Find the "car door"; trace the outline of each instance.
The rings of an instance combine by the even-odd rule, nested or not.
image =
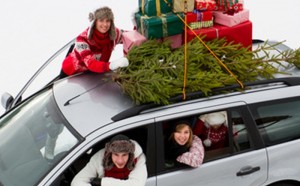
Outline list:
[[[203,163],[200,167],[196,168],[184,167],[186,168],[173,168],[171,169],[165,168],[164,161],[164,157],[160,161],[159,157],[165,156],[162,154],[158,156],[158,165],[157,186],[175,186],[190,185],[188,186],[205,185],[213,186],[226,185],[236,186],[245,185],[261,185],[267,180],[267,156],[266,151],[263,147],[262,142],[252,120],[248,110],[243,106],[242,106],[217,111],[225,112],[227,116],[228,131],[228,146],[212,150],[205,150],[205,157]],[[164,126],[157,130],[157,140],[163,140],[163,134]],[[190,118],[199,118],[199,115],[207,113],[199,113],[195,115],[189,115]],[[161,125],[157,125],[158,128],[171,120],[165,120],[160,121]],[[169,118],[176,118],[178,119],[182,117],[182,112],[181,116],[173,115]],[[157,152],[163,152],[163,148],[158,146],[158,148],[162,148]],[[158,122],[161,119],[157,118]]]
[[[123,134],[127,136],[131,139],[136,141],[141,147],[146,157],[146,161],[148,180],[147,178],[146,186],[156,186],[155,165],[155,144],[156,144],[154,134],[155,133],[153,119],[149,119],[138,122],[132,123],[125,123],[121,126],[115,127],[118,125],[114,123],[98,130],[92,134],[87,137],[84,142],[83,142],[74,149],[72,153],[65,157],[62,162],[57,165],[53,169],[44,179],[39,185],[42,186],[43,185],[59,186],[70,185],[72,181],[75,176],[89,161],[94,154],[105,147],[105,144],[114,136],[118,134]]]
[[[282,99],[273,100],[264,102],[261,102],[249,105],[257,126],[261,135],[265,145],[268,152],[269,165],[268,178],[267,184],[269,184],[280,181],[283,185],[289,183],[290,179],[295,181],[295,185],[299,185],[300,175],[300,165],[296,162],[300,161],[299,155],[300,151],[299,147],[300,143],[300,97],[287,98],[287,96]]]

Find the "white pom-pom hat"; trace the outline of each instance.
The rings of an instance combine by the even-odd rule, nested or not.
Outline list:
[[[206,119],[205,117],[207,123],[211,126],[217,125],[226,124],[226,119],[225,115],[221,112],[214,112],[216,113],[211,113],[206,115]]]

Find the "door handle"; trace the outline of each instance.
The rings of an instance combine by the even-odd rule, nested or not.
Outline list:
[[[236,176],[242,176],[247,175],[260,170],[260,167],[259,166],[255,167],[250,166],[246,166],[246,167],[241,168],[239,172],[236,173]]]

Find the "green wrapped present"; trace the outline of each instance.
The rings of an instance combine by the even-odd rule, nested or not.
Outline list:
[[[137,30],[148,39],[152,39],[161,38],[174,35],[179,34],[183,32],[184,24],[180,18],[177,16],[180,16],[183,20],[184,18],[184,14],[175,14],[173,13],[163,14],[160,16],[154,16],[150,17],[146,15],[144,15],[140,12],[136,12],[138,13],[135,13],[135,19],[137,26]]]
[[[142,12],[143,15],[152,16],[159,16],[162,14],[164,14],[172,12],[172,0],[166,0],[167,2],[167,3],[163,0],[139,0],[139,11]]]

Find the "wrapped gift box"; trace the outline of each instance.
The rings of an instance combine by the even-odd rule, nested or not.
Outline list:
[[[187,18],[187,23],[195,22],[204,21],[209,21],[213,20],[213,11],[200,11],[194,10],[193,12],[189,12],[186,14]]]
[[[182,39],[183,41],[183,34],[181,33],[182,34],[178,34],[171,36],[169,36],[159,39],[159,41],[169,41],[171,46],[171,48],[175,49],[180,47],[180,45],[181,47],[183,43]]]
[[[195,0],[195,7],[193,7],[197,10],[206,11],[210,11],[215,10],[216,6],[216,1],[214,0]]]
[[[216,0],[216,5],[215,10],[221,11],[232,12],[238,12],[242,10],[243,10],[243,4],[244,4],[243,0]]]
[[[124,32],[122,35],[123,51],[126,56],[128,52],[133,46],[138,46],[142,44],[143,42],[147,40],[146,37],[141,34],[136,30],[134,30],[132,31]]]
[[[213,11],[204,11],[198,12],[200,11],[194,11],[197,12],[198,16],[198,21],[209,21],[213,20]]]
[[[219,24],[231,27],[249,20],[249,10],[245,9],[241,11],[232,15],[227,14],[220,11],[214,11],[213,14],[214,18],[214,22]]]
[[[213,26],[213,12],[211,11],[202,11],[194,10],[193,12],[189,12],[186,14],[187,18],[187,22],[188,24],[192,29],[205,28]]]
[[[188,12],[186,13],[187,23],[196,22],[198,21],[198,14],[194,12]]]
[[[179,34],[183,32],[183,29],[184,25],[182,21],[178,16],[181,16],[182,20],[183,18],[183,14],[178,14],[170,13],[159,16],[154,16],[150,17],[146,15],[142,15],[142,13],[141,12],[137,12],[136,14],[135,12],[135,18],[137,26],[137,30],[148,39],[162,38],[165,37]]]
[[[183,0],[173,0],[173,12],[177,13],[181,13],[185,12],[185,6],[184,2],[186,1]],[[187,0],[187,12],[192,12],[194,10],[195,0]]]
[[[205,36],[204,40],[208,41],[217,38],[226,38],[228,42],[232,41],[237,44],[239,43],[240,44],[244,47],[249,47],[251,51],[252,43],[252,23],[251,21],[247,21],[245,22],[232,27],[228,27],[223,25],[216,24],[212,27],[193,30],[188,30],[187,33],[187,40],[190,41],[194,38],[195,38],[194,32],[198,35],[202,36],[205,35]]]
[[[160,16],[161,14],[170,13],[172,10],[172,0],[168,0],[166,1],[170,4],[169,5],[163,0],[139,0],[139,7],[140,13],[141,11],[144,16],[144,14],[150,16]]]

